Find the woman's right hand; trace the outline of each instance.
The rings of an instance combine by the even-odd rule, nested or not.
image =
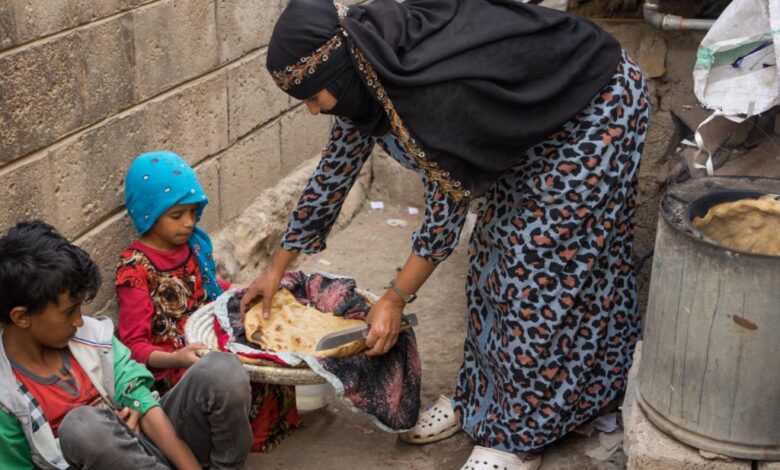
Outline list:
[[[266,318],[270,315],[272,298],[279,288],[282,276],[271,268],[266,268],[249,286],[247,291],[241,300],[240,305],[240,311],[243,318],[251,303],[257,299],[262,300],[263,310],[263,317]]]

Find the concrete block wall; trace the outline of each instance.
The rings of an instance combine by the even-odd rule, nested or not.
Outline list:
[[[105,285],[89,309],[111,313],[113,275],[118,254],[136,236],[123,207],[123,179],[133,157],[145,151],[165,148],[178,152],[195,167],[211,200],[202,223],[208,231],[216,232],[240,215],[264,189],[272,186],[302,162],[317,156],[328,134],[330,118],[310,116],[302,105],[279,91],[265,71],[265,54],[274,23],[288,0],[104,0],[97,2],[81,0],[6,0],[0,3],[0,220],[0,232],[22,220],[36,217],[53,224],[72,240],[89,250],[98,261],[105,276]]]

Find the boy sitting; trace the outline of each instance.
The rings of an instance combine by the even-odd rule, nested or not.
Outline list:
[[[152,374],[131,359],[128,349],[113,336],[113,326],[110,320],[82,316],[81,305],[95,296],[100,285],[100,275],[96,265],[86,252],[70,243],[46,223],[35,221],[18,224],[0,238],[0,408],[0,468],[91,469],[180,468],[242,468],[249,452],[252,438],[249,420],[250,388],[247,376],[236,357],[222,353],[208,353],[189,370],[178,384],[158,404],[149,389],[153,382]]]

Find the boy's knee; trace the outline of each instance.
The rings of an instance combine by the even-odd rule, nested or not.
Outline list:
[[[59,427],[60,445],[65,455],[79,455],[89,452],[99,451],[100,446],[95,446],[94,442],[101,442],[106,435],[111,433],[111,430],[115,424],[115,415],[111,410],[94,408],[87,406],[82,406],[72,410],[65,415]]]
[[[248,376],[240,361],[235,355],[221,352],[211,352],[200,358],[188,373],[193,374],[193,378],[200,384],[211,387],[227,396],[235,396],[238,398],[243,398],[244,394],[249,397],[250,389]]]

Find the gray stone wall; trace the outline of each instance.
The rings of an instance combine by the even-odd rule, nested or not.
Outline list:
[[[264,69],[265,54],[272,27],[287,0],[3,0],[0,7],[0,232],[21,220],[38,217],[54,225],[97,258],[105,277],[105,285],[89,310],[104,310],[113,298],[113,273],[119,253],[136,235],[123,207],[123,178],[135,155],[154,149],[170,149],[184,156],[196,169],[211,200],[202,223],[211,233],[219,230],[240,215],[264,189],[273,185],[303,162],[317,155],[327,136],[330,118],[309,116],[304,107],[278,90]]]

